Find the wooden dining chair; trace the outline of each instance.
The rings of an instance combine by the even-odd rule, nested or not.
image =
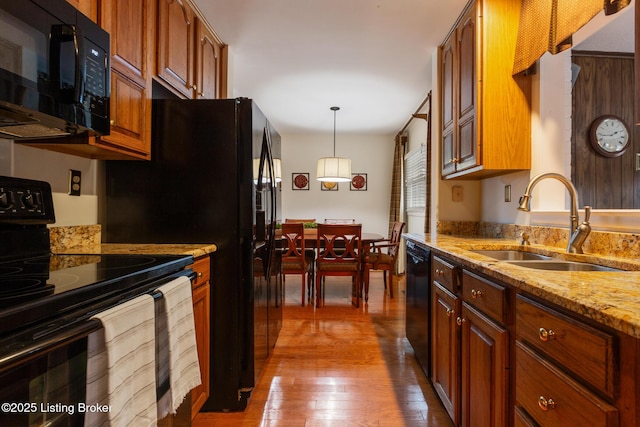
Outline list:
[[[383,270],[383,275],[384,289],[387,290],[387,270],[389,273],[389,292],[390,298],[393,298],[393,275],[398,255],[402,231],[405,225],[405,222],[394,222],[388,239],[373,243],[368,252],[364,254],[364,264],[363,269],[364,281],[364,290],[362,293],[364,297],[364,302],[368,301],[369,282],[371,270]]]
[[[285,218],[285,223],[302,223],[304,224],[313,223],[317,222],[315,218],[305,219],[295,219],[287,218],[286,220]]]
[[[302,283],[301,290],[302,307],[305,305],[305,282],[307,286],[306,292],[310,300],[312,294],[313,284],[315,252],[310,252],[305,249],[305,244],[304,227],[303,223],[286,223],[282,225],[282,236],[286,242],[282,259],[282,272],[286,280],[286,274],[300,274]]]
[[[324,279],[327,276],[352,276],[352,297],[356,296],[353,303],[358,308],[360,297],[360,277],[361,231],[361,224],[318,224],[318,235],[316,245],[319,249],[315,272],[316,300],[316,306],[319,308],[323,293]]]
[[[355,219],[342,219],[328,218],[330,219],[325,218],[324,223],[327,224],[354,224],[356,223]]]

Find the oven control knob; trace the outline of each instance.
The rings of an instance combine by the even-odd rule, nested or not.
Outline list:
[[[37,207],[37,200],[33,193],[27,193],[22,196],[22,202],[26,209],[33,209]]]
[[[11,199],[8,193],[7,192],[4,192],[0,193],[0,208],[1,208],[5,209],[10,207],[11,205]]]

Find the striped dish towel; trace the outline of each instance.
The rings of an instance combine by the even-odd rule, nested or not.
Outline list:
[[[180,277],[156,289],[163,294],[166,320],[166,330],[169,354],[167,362],[169,366],[170,389],[168,393],[170,397],[165,396],[158,401],[158,417],[162,418],[168,413],[175,413],[189,391],[201,384],[201,377],[196,342],[191,283],[187,277]],[[158,331],[160,336],[163,331]],[[161,320],[158,324],[164,324]],[[160,367],[161,371],[166,368]]]
[[[100,321],[104,327],[88,336],[87,383],[87,404],[110,405],[109,412],[86,412],[85,417],[85,426],[155,426],[157,422],[156,389],[154,298],[149,295],[143,295],[92,316]]]

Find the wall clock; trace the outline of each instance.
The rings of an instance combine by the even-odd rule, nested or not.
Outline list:
[[[591,125],[589,137],[591,145],[597,153],[606,157],[614,157],[621,156],[627,149],[630,141],[629,128],[621,118],[613,115],[604,115],[595,119]]]

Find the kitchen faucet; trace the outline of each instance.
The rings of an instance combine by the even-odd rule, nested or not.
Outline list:
[[[571,199],[570,214],[569,239],[566,251],[568,253],[576,253],[583,254],[582,246],[589,234],[591,230],[589,223],[589,219],[591,211],[591,206],[585,206],[585,218],[581,225],[579,222],[578,209],[578,198],[576,189],[570,181],[562,175],[557,173],[544,173],[536,176],[530,181],[526,188],[524,195],[520,197],[518,210],[530,212],[530,205],[531,193],[535,185],[544,178],[553,178],[563,183],[569,192]]]

